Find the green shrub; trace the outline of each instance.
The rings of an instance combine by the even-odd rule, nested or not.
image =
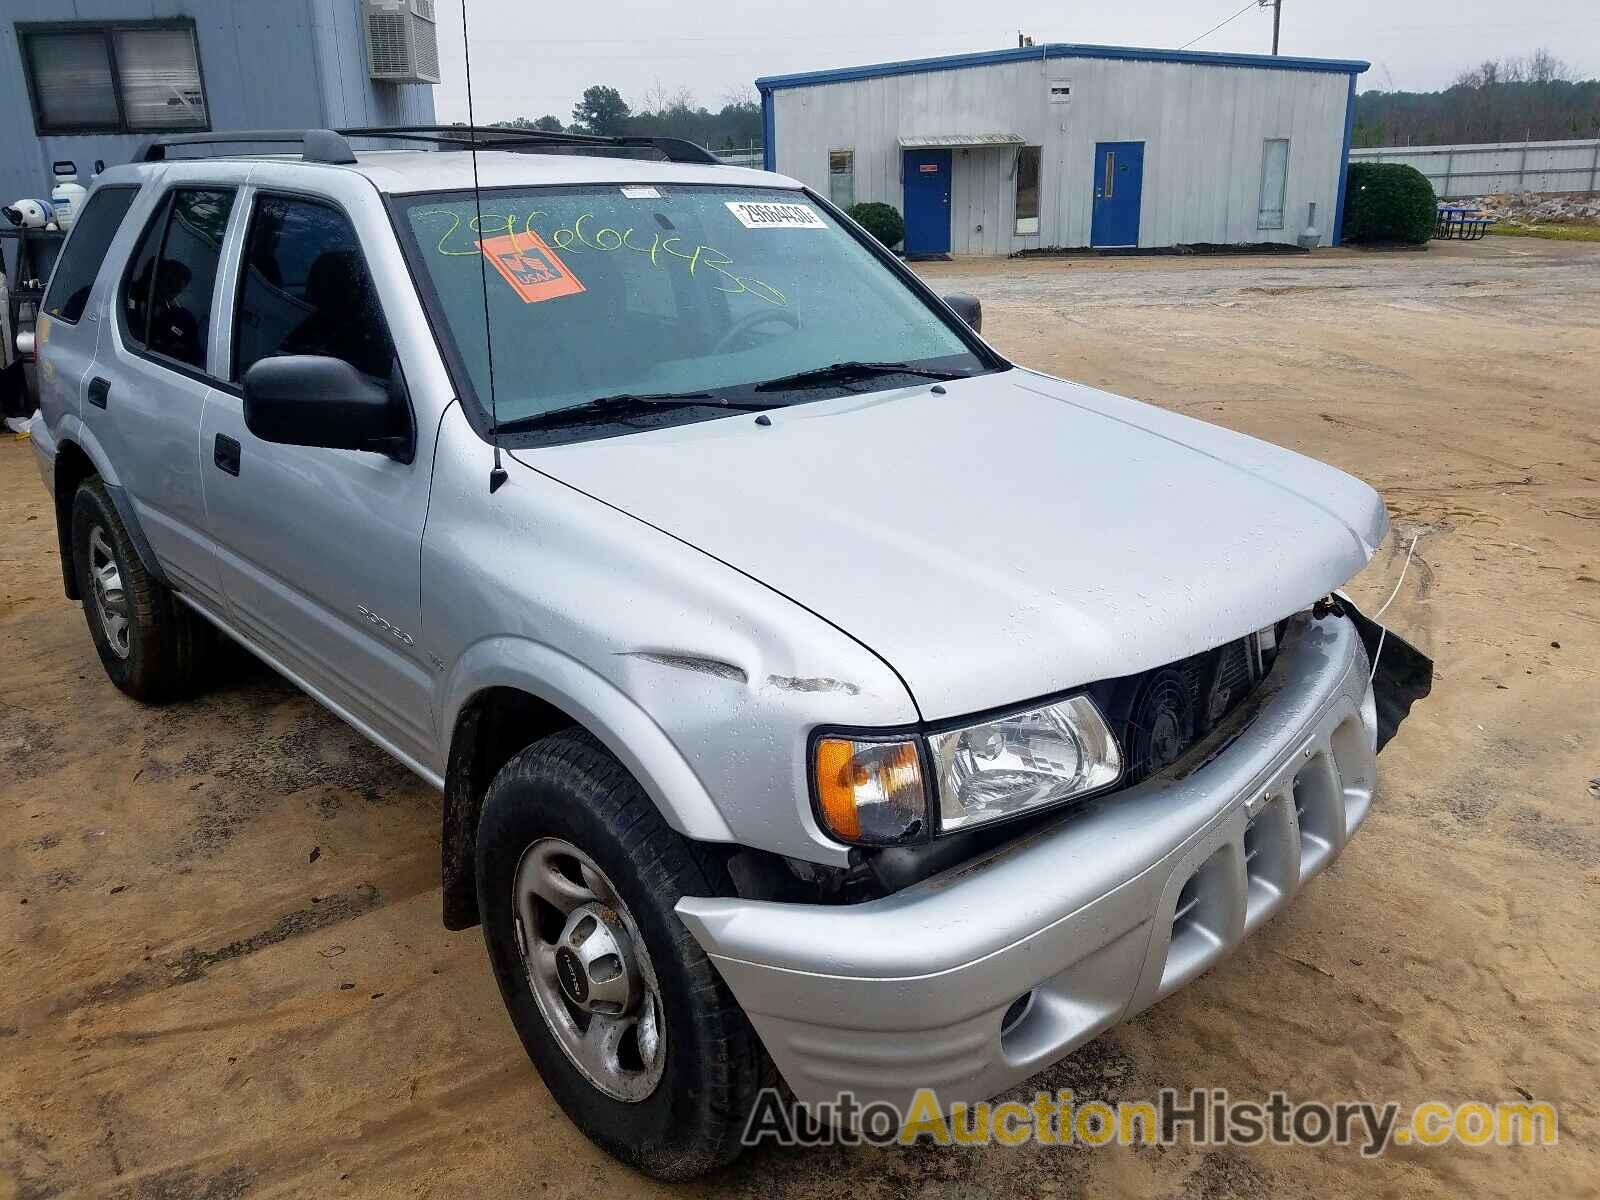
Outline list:
[[[886,247],[891,249],[900,243],[905,235],[905,225],[899,211],[891,204],[876,202],[863,202],[852,205],[847,211],[849,216],[869,232]]]
[[[1348,169],[1342,229],[1342,240],[1356,242],[1380,242],[1425,243],[1433,234],[1436,221],[1436,198],[1430,183],[1418,170],[1406,164],[1351,162]]]

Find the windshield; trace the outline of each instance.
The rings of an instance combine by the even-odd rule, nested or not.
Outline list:
[[[662,184],[653,186],[602,185],[484,192],[479,211],[471,193],[401,198],[398,202],[442,317],[482,406],[489,406],[491,344],[495,404],[501,426],[560,424],[567,413],[604,398],[704,394],[704,404],[676,406],[671,420],[718,417],[717,402],[767,406],[916,381],[877,368],[886,363],[959,376],[988,368],[949,325],[805,194],[788,190]],[[813,380],[790,379],[841,363],[873,365],[871,371]],[[490,326],[485,337],[485,288]]]

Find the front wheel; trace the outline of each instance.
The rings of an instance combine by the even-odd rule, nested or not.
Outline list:
[[[571,729],[536,742],[511,759],[494,780],[485,799],[477,845],[477,888],[489,956],[514,1026],[555,1100],[591,1140],[638,1170],[662,1179],[685,1180],[730,1162],[740,1151],[740,1133],[770,1069],[756,1036],[717,971],[673,911],[682,895],[714,895],[729,888],[719,859],[671,829],[628,771],[588,734]]]

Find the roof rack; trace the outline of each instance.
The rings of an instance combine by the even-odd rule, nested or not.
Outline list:
[[[296,130],[230,130],[164,136],[150,139],[142,145],[134,161],[149,162],[166,161],[168,147],[256,144],[302,144],[303,161],[336,164],[352,164],[357,161],[348,141],[350,137],[428,142],[444,150],[499,149],[655,149],[671,162],[717,164],[721,161],[707,149],[684,139],[646,136],[608,136],[537,131],[498,127],[455,125],[419,125]]]

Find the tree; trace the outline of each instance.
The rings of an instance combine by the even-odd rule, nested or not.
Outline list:
[[[1357,98],[1355,145],[1362,146],[1486,143],[1592,137],[1600,133],[1600,80],[1579,81],[1572,67],[1544,48],[1527,56],[1488,60],[1458,74],[1446,90],[1428,93],[1368,91]]]
[[[626,132],[632,109],[623,99],[617,89],[602,85],[594,85],[585,90],[581,100],[572,110],[574,126],[582,131],[598,135],[615,136]]]
[[[524,117],[519,117],[492,123],[492,127],[510,129],[549,132],[563,132],[564,128],[560,120],[552,115],[546,115],[534,120]]]

